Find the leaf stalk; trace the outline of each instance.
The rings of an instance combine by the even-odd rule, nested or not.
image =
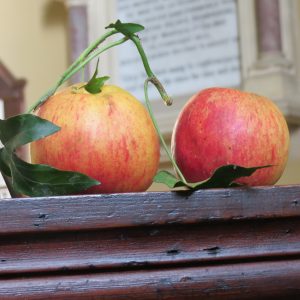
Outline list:
[[[39,98],[37,102],[30,106],[27,113],[31,113],[35,110],[51,96],[55,93],[58,88],[65,82],[81,69],[85,67],[91,60],[105,51],[111,48],[120,45],[128,40],[127,36],[121,39],[110,43],[103,47],[99,49],[96,48],[109,37],[117,33],[119,33],[114,29],[104,34],[81,53],[81,54],[68,68],[62,75],[55,85],[51,88],[43,95]]]

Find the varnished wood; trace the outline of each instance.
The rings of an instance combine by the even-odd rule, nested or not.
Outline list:
[[[120,272],[62,276],[34,277],[26,277],[0,282],[0,299],[33,299],[37,300],[52,299],[60,300],[65,299],[79,300],[96,299],[110,299],[119,300],[124,299],[149,300],[157,299],[188,300],[211,299],[218,300],[229,299],[233,300],[254,299],[278,299],[282,300],[291,299],[296,300],[300,293],[299,279],[300,275],[300,260],[270,262],[234,264],[205,267],[196,267],[155,270],[143,270]]]
[[[296,299],[300,298],[300,185],[288,186],[202,190],[193,193],[185,192],[175,192],[102,195],[89,195],[40,198],[22,198],[10,200],[0,200],[0,299],[176,299]]]
[[[39,198],[26,198],[14,199],[13,203],[0,199],[0,234],[33,232],[52,231],[81,230],[108,228],[161,225],[178,223],[185,224],[190,224],[202,222],[223,221],[267,218],[300,217],[300,187],[295,186],[219,189],[201,190],[194,193],[184,192],[157,192],[130,194],[91,195]]]
[[[55,272],[69,270],[109,270],[134,267],[151,267],[167,265],[216,263],[220,262],[258,259],[284,259],[300,255],[300,220],[294,218],[286,220],[265,222],[266,221],[219,223],[215,224],[181,225],[129,228],[123,228],[116,230],[88,231],[44,234],[34,235],[23,235],[4,237],[0,246],[0,274],[15,274],[41,272]]]

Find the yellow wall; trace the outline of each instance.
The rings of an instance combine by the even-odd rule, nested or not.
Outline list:
[[[0,0],[0,59],[12,72],[18,78],[23,78],[27,79],[26,94],[26,99],[27,103],[32,103],[38,99],[45,91],[53,85],[63,71],[66,69],[68,57],[67,44],[67,30],[66,26],[67,14],[63,4],[52,0]]]

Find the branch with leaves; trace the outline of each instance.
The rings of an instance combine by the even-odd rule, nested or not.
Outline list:
[[[155,182],[166,184],[169,188],[182,187],[186,187],[193,190],[201,188],[222,187],[235,186],[234,180],[243,176],[249,176],[258,169],[263,167],[246,168],[232,165],[224,166],[216,170],[212,177],[202,182],[194,183],[187,182],[176,163],[162,135],[153,113],[148,96],[148,86],[149,82],[153,84],[160,94],[163,101],[166,105],[171,105],[172,101],[161,83],[151,69],[147,57],[137,33],[145,29],[142,25],[131,23],[123,23],[119,20],[113,24],[108,25],[105,29],[111,29],[103,35],[82,52],[78,58],[62,75],[55,85],[48,90],[40,99],[30,107],[27,113],[9,118],[5,120],[0,120],[0,139],[4,146],[0,150],[0,170],[12,183],[7,185],[12,194],[21,194],[29,196],[47,196],[69,194],[80,192],[90,187],[101,183],[81,173],[59,170],[47,165],[33,164],[28,163],[19,158],[16,154],[16,148],[46,137],[60,130],[60,128],[48,121],[31,114],[50,97],[56,92],[58,88],[76,73],[84,68],[90,61],[104,52],[127,41],[132,41],[136,47],[139,53],[147,75],[144,86],[145,102],[150,115],[162,145],[168,156],[179,178],[166,171],[160,171],[154,178]],[[89,82],[83,86],[90,93],[99,93],[108,76],[98,77],[98,63],[94,74]],[[123,34],[121,39],[111,42],[101,48],[100,45],[108,38],[116,34]]]

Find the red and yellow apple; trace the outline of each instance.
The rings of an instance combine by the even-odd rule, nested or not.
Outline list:
[[[284,116],[275,104],[265,97],[229,88],[210,88],[201,91],[190,99],[183,108],[176,122],[173,133],[171,146],[174,157],[181,171],[189,182],[196,182],[204,180],[210,177],[216,168],[224,165],[233,164],[245,167],[272,165],[270,167],[257,170],[251,177],[241,177],[237,182],[251,186],[260,185],[271,185],[277,182],[284,170],[288,158],[289,142],[289,132]]]
[[[35,113],[40,117],[46,119],[61,127],[61,130],[54,134],[31,144],[31,159],[33,163],[46,164],[59,169],[80,172],[98,180],[101,184],[88,189],[87,193],[105,193],[145,191],[151,184],[159,163],[159,141],[154,127],[150,117],[143,105],[128,92],[116,86],[104,85],[101,92],[97,94],[91,94],[77,84],[61,91],[50,97]]]

